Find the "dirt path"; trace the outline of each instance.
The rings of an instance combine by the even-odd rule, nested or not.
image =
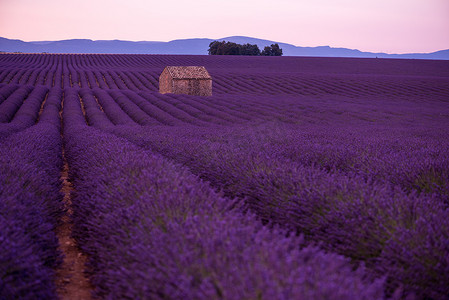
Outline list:
[[[64,163],[64,167],[61,173],[61,178],[63,181],[63,186],[61,190],[65,196],[63,200],[67,213],[63,216],[61,224],[57,229],[57,235],[59,240],[60,248],[64,255],[64,260],[60,268],[57,272],[57,277],[56,282],[59,298],[64,300],[68,299],[86,300],[93,299],[91,295],[93,288],[84,272],[86,260],[87,260],[85,256],[76,245],[76,241],[71,236],[72,231],[71,216],[72,213],[70,191],[74,190],[72,185],[68,180],[68,165],[65,159],[63,150]]]

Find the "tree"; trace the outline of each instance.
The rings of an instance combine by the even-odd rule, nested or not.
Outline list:
[[[257,56],[261,55],[270,56],[282,56],[282,49],[280,49],[278,44],[273,44],[270,46],[266,46],[262,52],[260,51],[259,47],[255,44],[253,45],[248,43],[241,45],[236,43],[223,41],[214,41],[209,44],[208,55],[244,55]]]
[[[258,46],[255,44],[253,45],[248,43],[241,46],[240,56],[241,55],[258,56],[262,53],[261,52]]]
[[[224,55],[240,55],[241,45],[231,42],[226,42],[225,45],[224,51],[225,51]]]
[[[277,43],[276,43],[269,46],[264,47],[264,49],[261,53],[261,55],[266,56],[281,56],[283,55],[283,51],[282,50]]]
[[[222,50],[223,46],[225,42],[214,41],[209,44],[209,49],[208,51],[209,55],[220,55],[220,53]]]
[[[214,41],[209,44],[209,49],[208,51],[209,55],[240,55],[241,47],[241,45],[235,43],[222,41],[223,42],[215,41]]]
[[[271,45],[272,51],[272,55],[275,56],[281,56],[283,55],[283,51],[282,50],[277,43]]]

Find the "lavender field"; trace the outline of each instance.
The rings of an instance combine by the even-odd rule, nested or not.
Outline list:
[[[73,225],[72,236],[87,258],[86,273],[93,287],[92,294],[102,299],[449,299],[449,61],[330,58],[152,55],[90,55],[0,54],[0,299],[58,299],[58,273],[65,255],[60,251],[57,229],[69,210]],[[204,97],[158,93],[158,76],[167,65],[204,65],[213,78],[213,97]],[[68,179],[72,187],[69,208],[65,201],[62,174],[68,167]]]

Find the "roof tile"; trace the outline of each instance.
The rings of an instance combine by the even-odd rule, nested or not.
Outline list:
[[[174,80],[175,79],[212,79],[208,72],[204,66],[167,66],[166,68]]]

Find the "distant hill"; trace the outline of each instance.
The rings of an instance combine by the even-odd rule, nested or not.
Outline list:
[[[117,53],[140,54],[183,54],[202,55],[207,54],[210,42],[214,41],[213,39],[201,38],[174,40],[168,42],[142,41],[138,42],[117,40],[102,40],[76,39],[56,41],[47,41],[27,42],[0,37],[0,52],[7,52],[40,53],[44,52],[51,53]],[[285,43],[277,42],[282,49],[285,56],[302,56],[335,57],[397,58],[420,59],[434,59],[449,60],[449,49],[430,53],[391,54],[381,53],[364,52],[355,49],[339,48],[335,48],[327,46],[311,47],[300,47]],[[233,36],[220,39],[241,44],[245,43],[256,44],[262,49],[276,42],[273,41],[241,36]]]

